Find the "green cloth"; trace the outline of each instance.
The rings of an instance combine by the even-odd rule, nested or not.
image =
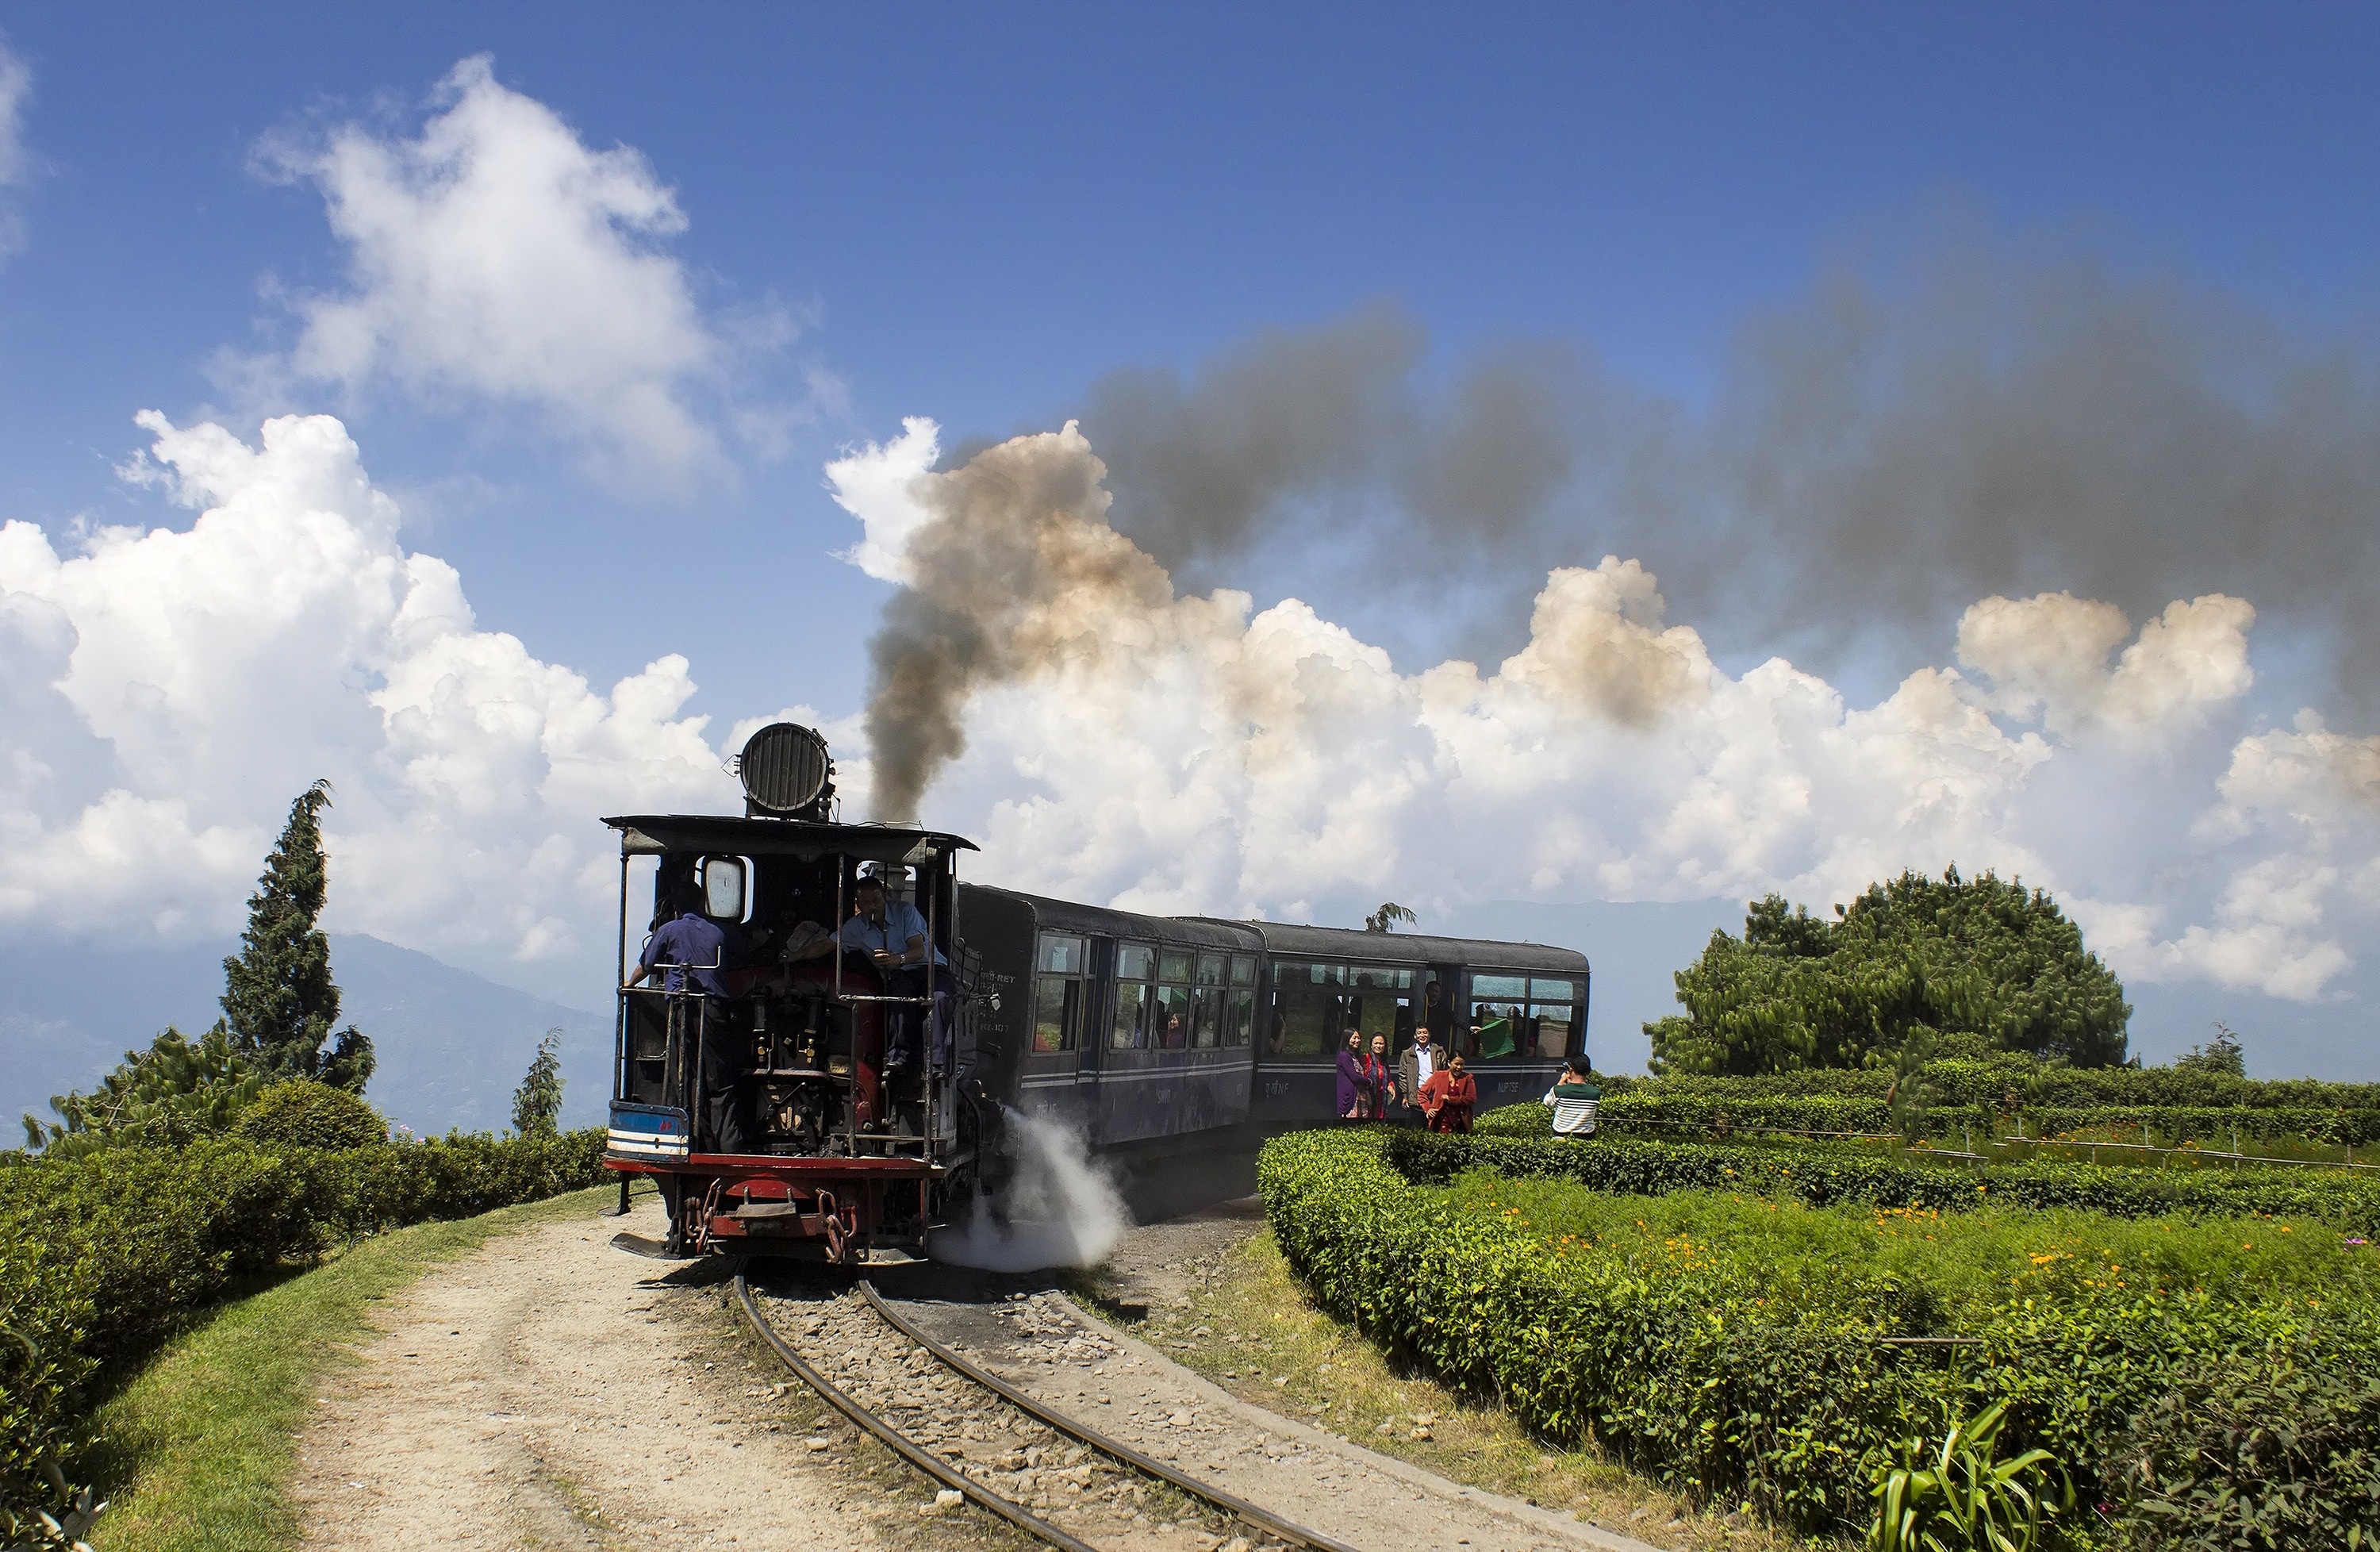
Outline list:
[[[1556,1100],[1599,1100],[1600,1091],[1598,1087],[1589,1083],[1558,1083],[1551,1091]]]

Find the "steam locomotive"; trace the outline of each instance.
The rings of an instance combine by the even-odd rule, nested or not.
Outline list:
[[[725,944],[709,976],[619,988],[607,1166],[656,1180],[670,1218],[665,1240],[617,1242],[640,1253],[674,1257],[728,1252],[880,1264],[924,1257],[930,1231],[984,1206],[997,1211],[1015,1169],[1014,1117],[1047,1116],[1078,1131],[1144,1214],[1241,1192],[1263,1138],[1332,1116],[1336,1054],[1351,1029],[1402,1051],[1419,1024],[1467,1053],[1484,1109],[1539,1096],[1584,1043],[1591,973],[1585,957],[1564,948],[1197,917],[1148,916],[958,881],[956,861],[973,844],[948,831],[832,821],[833,762],[814,730],[781,722],[754,733],[735,763],[747,797],[744,816],[622,816],[604,820],[621,837],[619,962],[631,966],[631,905],[656,928],[686,901],[722,929]],[[867,879],[914,907],[934,949],[905,984],[868,955],[837,949],[808,959],[782,952],[791,924],[844,924]],[[940,1000],[947,1059],[888,1071],[888,1035],[906,1033],[930,1052]]]

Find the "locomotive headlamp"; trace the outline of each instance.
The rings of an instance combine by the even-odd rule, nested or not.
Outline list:
[[[747,796],[747,813],[824,821],[831,816],[833,767],[824,740],[814,729],[781,721],[763,727],[750,736],[736,760],[736,770]]]

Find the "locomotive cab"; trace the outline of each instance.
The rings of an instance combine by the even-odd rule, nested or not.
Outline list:
[[[746,816],[621,816],[603,821],[620,834],[621,882],[613,1094],[604,1163],[619,1172],[654,1176],[671,1218],[664,1243],[623,1241],[625,1248],[674,1256],[724,1251],[809,1256],[838,1263],[905,1259],[922,1253],[927,1233],[974,1192],[980,1119],[972,1101],[973,1024],[958,914],[955,857],[972,843],[941,831],[831,820],[832,767],[811,731],[780,723],[753,735],[739,763],[748,799]],[[836,941],[868,881],[884,890],[899,921],[922,920],[927,947],[918,964],[888,969],[875,955]],[[710,927],[686,937],[715,945],[709,964],[677,958],[632,986],[653,934],[689,909]]]

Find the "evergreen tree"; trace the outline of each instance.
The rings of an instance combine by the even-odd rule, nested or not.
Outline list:
[[[2219,1021],[2214,1024],[2214,1036],[2207,1043],[2194,1046],[2175,1059],[2172,1065],[2177,1070],[2244,1078],[2245,1073],[2242,1045],[2237,1033]]]
[[[537,1054],[513,1099],[513,1122],[515,1132],[523,1136],[553,1135],[557,1133],[564,1085],[559,1067],[559,1043],[563,1031],[557,1027],[549,1030],[538,1047]]]
[[[115,1143],[168,1147],[226,1131],[265,1086],[264,1075],[251,1070],[233,1052],[225,1028],[220,1022],[194,1045],[171,1025],[144,1051],[129,1051],[90,1094],[76,1092],[51,1098],[51,1108],[61,1119],[49,1124],[28,1113],[24,1119],[29,1146],[55,1158],[72,1158]]]
[[[225,960],[226,990],[221,1000],[237,1053],[271,1077],[309,1077],[360,1093],[376,1064],[371,1042],[351,1025],[339,1033],[330,1052],[322,1049],[338,1018],[340,994],[332,977],[327,937],[315,926],[327,894],[327,860],[322,845],[319,814],[332,802],[330,783],[322,779],[294,800],[286,825],[261,876],[239,955]]]
[[[1744,1074],[1889,1064],[1912,1046],[1942,1056],[1980,1049],[2024,1052],[2082,1067],[2123,1062],[2129,1013],[2119,981],[2083,944],[2081,933],[2046,893],[1989,875],[1964,880],[1953,867],[1939,880],[1911,873],[1873,886],[1829,922],[1773,895],[1751,904],[1742,938],[1716,932],[1701,958],[1675,977],[1685,1013],[1646,1025],[1658,1072]]]

